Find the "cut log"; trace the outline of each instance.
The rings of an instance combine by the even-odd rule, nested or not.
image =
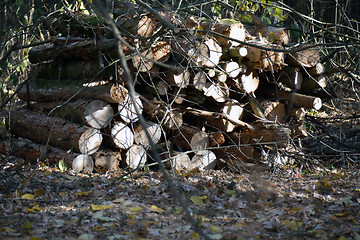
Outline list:
[[[170,45],[166,42],[162,41],[158,41],[151,49],[151,53],[152,51],[154,61],[163,62],[164,62],[168,61],[170,57],[171,49]]]
[[[230,83],[235,89],[241,91],[239,92],[251,93],[255,92],[257,89],[259,85],[260,81],[258,74],[256,71],[249,68],[249,69],[246,70],[246,72],[240,75],[239,76],[235,81],[230,81]]]
[[[139,112],[139,114],[142,114],[143,110],[143,105],[139,95],[137,94],[136,93],[135,99],[135,103],[134,103],[129,94],[127,97],[124,101],[119,103],[118,108],[119,114],[122,119],[127,123],[134,122],[138,121],[139,117],[139,116],[136,111],[136,109],[137,107],[137,109]],[[135,107],[135,105],[136,104],[136,108]]]
[[[225,130],[225,126],[224,126],[222,121],[218,121],[224,119],[225,119],[237,126],[240,126],[245,128],[254,129],[251,125],[244,122],[240,120],[237,120],[230,118],[226,115],[222,113],[214,112],[204,110],[194,109],[196,108],[187,107],[185,110],[185,114],[187,114],[198,117],[202,119],[210,125],[217,129]]]
[[[126,156],[126,163],[129,168],[133,169],[142,168],[145,164],[147,160],[147,155],[146,150],[143,146],[139,145],[134,145],[127,151]]]
[[[78,155],[73,161],[72,166],[73,171],[74,171],[78,173],[88,173],[88,174],[93,172],[94,164],[92,157],[84,154],[80,154],[82,155]]]
[[[308,68],[305,70],[308,75],[313,76],[317,76],[322,75],[326,73],[326,69],[324,65],[322,63],[318,62],[314,67]]]
[[[67,43],[57,39],[58,38],[54,38],[54,43],[47,45],[42,45],[34,47],[29,50],[29,59],[31,63],[36,63],[43,62],[55,59],[74,59],[78,58],[86,60],[93,59],[97,59],[99,52],[105,55],[116,57],[116,50],[119,43],[116,39],[102,39],[84,40],[72,42]],[[122,45],[122,49],[126,55],[130,51],[126,46]]]
[[[94,160],[95,164],[95,168],[99,171],[101,167],[102,172],[107,171],[113,172],[119,170],[119,164],[121,161],[121,154],[118,152],[111,151],[102,149],[93,154],[92,156]]]
[[[280,71],[279,71],[274,74],[275,78],[275,82],[281,83],[280,86],[284,86],[292,89],[293,90],[299,90],[301,87],[303,80],[303,75],[301,72],[299,67],[287,67]],[[273,76],[269,76],[270,80],[272,77]]]
[[[154,100],[148,100],[144,101],[144,114],[148,115],[150,118],[154,120],[161,119],[162,125],[165,129],[170,130],[177,130],[183,123],[183,117],[182,112],[178,109],[171,109],[173,108],[168,109],[168,108],[164,103],[157,99],[152,99]]]
[[[54,167],[58,166],[59,161],[63,160],[67,166],[71,166],[74,158],[76,157],[74,153],[58,148],[35,143],[29,140],[23,139],[10,138],[10,140],[0,139],[0,153],[6,156],[13,156],[21,158],[35,163],[38,161],[45,162],[43,163],[50,165],[48,166]]]
[[[261,24],[260,28],[256,28],[251,31],[250,32],[251,35],[255,36],[259,34],[260,33],[263,38],[264,38],[271,43],[282,45],[287,45],[290,43],[290,39],[288,34],[286,28],[284,28],[269,26],[265,24]]]
[[[264,108],[264,114],[267,120],[272,121],[283,124],[285,123],[286,113],[285,107],[283,103],[281,103],[278,101],[272,102],[274,101],[262,101],[260,104],[262,108],[263,110]]]
[[[243,165],[244,162],[251,162],[251,161],[254,157],[254,147],[252,146],[245,146],[239,145],[241,146],[231,146],[224,148],[214,149],[213,151],[216,155],[219,160],[218,163],[222,165],[222,162],[229,166],[230,166],[231,169],[236,168],[233,170],[240,170]]]
[[[190,81],[190,72],[185,68],[184,68],[181,67],[176,70],[173,70],[166,73],[166,77],[165,78],[167,82],[171,85],[176,85],[176,86],[181,88],[185,88],[189,85]]]
[[[91,155],[95,153],[100,147],[103,139],[102,135],[99,129],[89,128],[91,129],[87,129],[80,137],[79,142],[79,148],[81,153],[87,155]]]
[[[132,59],[132,63],[135,69],[138,69],[139,72],[147,72],[151,70],[151,69],[154,65],[154,56],[152,52],[147,50],[140,53],[141,54],[136,54]]]
[[[126,14],[119,16],[116,20],[117,24],[132,34],[136,36],[145,37],[150,37],[154,34],[156,30],[159,25],[159,23],[154,15],[149,13],[145,14],[139,14],[130,12],[126,12]],[[127,9],[121,9],[123,11]]]
[[[176,133],[174,137],[174,140],[179,149],[184,150],[192,150],[191,141],[194,135],[195,135],[200,132],[202,132],[201,130],[197,128],[187,124],[183,124]],[[208,145],[206,146],[213,147],[217,147],[223,145],[225,142],[225,138],[222,132],[218,131],[219,132],[210,132],[206,133],[207,135],[208,141]]]
[[[194,43],[189,41],[182,38],[175,38],[170,40],[170,45],[173,53],[176,60],[181,63],[188,64],[190,59],[195,66],[200,66],[198,67],[204,66],[204,65],[208,60],[210,56],[209,49],[207,45],[203,43],[197,42]]]
[[[160,81],[156,84],[156,88],[157,92],[160,96],[164,96],[168,95],[169,87],[169,85],[164,81]]]
[[[79,141],[81,134],[87,129],[84,126],[74,123],[58,118],[52,117],[48,117],[42,114],[32,112],[24,109],[16,110],[10,112],[11,118],[7,118],[7,124],[10,128],[10,132],[16,135],[32,140],[36,143],[47,144],[67,150],[73,150],[79,153]]]
[[[61,63],[55,62],[44,63],[40,65],[39,73],[37,74],[37,78],[48,79],[53,80],[57,79],[58,80],[86,80],[84,79],[91,80],[99,80],[103,79],[108,78],[108,74],[109,75],[115,71],[115,67],[108,67],[100,72],[101,68],[99,62],[93,60],[89,61],[85,61],[82,59],[70,59]]]
[[[266,89],[266,92],[262,90],[262,94],[265,94],[270,97],[275,97],[280,100],[284,100],[286,101],[291,105],[298,106],[296,107],[312,108],[318,110],[322,107],[322,102],[320,98],[301,94],[284,91],[271,89]]]
[[[210,23],[206,22],[202,23],[201,24],[204,30],[210,29],[225,36],[236,40],[230,40],[227,38],[216,35],[214,36],[222,47],[235,47],[240,45],[241,43],[240,42],[245,40],[246,32],[246,31],[242,23],[226,23],[225,21],[222,23],[218,23],[214,25]]]
[[[248,52],[246,56],[246,57],[243,58],[243,62],[247,65],[255,69],[262,70],[269,70],[274,71],[281,70],[285,64],[285,56],[283,52],[277,52],[264,50],[256,47],[248,46],[247,48]],[[251,40],[247,42],[256,45],[260,47],[273,48],[280,48],[280,46],[279,45],[275,45],[269,44],[259,41],[253,40]]]
[[[201,150],[197,151],[191,160],[192,164],[190,165],[192,165],[190,170],[197,168],[201,171],[207,170],[210,169],[214,169],[216,166],[216,161],[217,157],[216,156],[212,151],[206,150]]]
[[[192,163],[188,154],[181,152],[180,153],[176,153],[175,155],[171,157],[171,165],[174,170],[178,171],[191,170],[192,164]]]
[[[157,144],[160,140],[162,136],[162,130],[159,124],[151,122],[148,121],[147,124],[147,128],[146,128],[149,133],[151,137],[151,142],[152,140],[154,144]],[[150,142],[146,135],[145,131],[142,126],[142,125],[139,124],[134,130],[135,136],[134,136],[136,144],[141,145],[146,148],[150,146]]]
[[[82,87],[78,86],[57,86],[55,81],[49,81],[49,84],[53,85],[48,88],[41,88],[38,86],[30,84],[30,93],[28,99],[26,89],[24,86],[17,94],[18,98],[25,101],[29,100],[30,101],[48,102],[49,101],[65,101],[70,99],[74,100],[85,99],[93,100],[95,99],[102,100],[109,103],[118,103],[118,99],[114,99],[110,91],[113,86],[112,84]]]
[[[206,149],[209,145],[209,138],[208,134],[202,131],[199,131],[193,135],[191,139],[190,144],[192,150],[201,150]]]
[[[291,66],[305,67],[310,68],[315,67],[318,62],[319,64],[320,59],[320,55],[319,50],[314,48],[309,48],[304,50],[300,50],[305,47],[309,46],[308,44],[298,45],[297,49],[300,51],[296,51],[294,48],[295,52],[289,53],[287,54],[286,59],[286,63],[290,65]]]
[[[248,53],[248,49],[246,47],[240,46],[235,48],[233,47],[229,48],[224,51],[223,52],[223,58],[230,59],[234,58],[238,58],[240,60],[244,57],[246,57]]]
[[[222,82],[215,83],[207,82],[205,85],[204,89],[203,87],[204,94],[205,96],[212,97],[215,101],[220,103],[225,102],[228,98],[230,91],[229,93],[229,88],[226,83]]]
[[[214,67],[219,64],[221,56],[222,56],[222,50],[221,46],[213,39],[211,38],[207,40],[203,43],[207,46],[209,50],[209,56],[207,60],[203,65],[204,66],[210,67]]]
[[[225,72],[232,78],[236,78],[242,71],[242,69],[237,62],[235,62],[229,61],[231,62],[227,62],[225,68]]]
[[[208,76],[214,80],[218,82],[222,82],[225,83],[227,79],[227,75],[225,71],[223,71],[216,69],[210,69],[208,72]]]
[[[99,100],[95,100],[95,101],[90,102],[87,106],[85,110],[85,118],[87,122],[90,126],[94,128],[99,129],[106,127],[110,122],[112,119],[114,115],[114,113],[113,109],[110,105],[103,101]]]
[[[196,73],[193,80],[193,84],[194,86],[197,90],[202,91],[205,86],[207,79],[206,74],[202,71],[200,71]]]
[[[120,122],[119,122],[115,124],[111,130],[111,135],[116,146],[120,148],[121,149],[127,149],[131,147],[133,145],[134,141],[134,135],[130,128],[124,124]]]
[[[44,112],[49,113],[48,115],[52,117],[56,117],[61,118],[65,120],[80,124],[87,124],[86,120],[85,119],[85,109],[89,102],[89,100],[77,100],[79,101],[63,102],[35,102],[35,103],[31,105],[31,109],[35,109],[33,110],[39,112]]]
[[[308,93],[312,92],[321,88],[325,88],[327,85],[328,81],[328,77],[325,75],[322,75],[318,76],[313,76],[315,77],[310,76],[309,78],[305,78],[303,81],[301,88],[301,91],[308,92]]]
[[[223,113],[226,117],[227,119],[223,119],[222,120],[224,126],[224,130],[227,132],[231,132],[235,129],[236,125],[232,124],[228,119],[230,119],[234,121],[238,121],[241,120],[244,112],[244,110],[243,108],[238,101],[234,100],[228,100],[230,101],[226,102],[222,110]]]

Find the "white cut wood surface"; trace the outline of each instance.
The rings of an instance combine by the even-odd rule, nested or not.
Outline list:
[[[200,71],[196,73],[193,80],[193,84],[196,89],[202,91],[205,86],[207,78],[205,73],[202,71]]]
[[[241,70],[241,69],[238,63],[236,62],[231,61],[227,63],[226,62],[225,70],[228,75],[233,78],[235,78],[240,74]]]
[[[99,129],[91,128],[89,129],[88,129],[80,136],[79,143],[79,148],[80,152],[84,154],[91,155],[95,153],[100,147],[103,139],[102,135]]]
[[[208,47],[209,51],[209,56],[207,60],[203,65],[209,67],[214,67],[219,64],[221,56],[222,56],[222,50],[221,46],[213,39],[211,38],[204,42],[204,44]]]
[[[160,140],[162,135],[162,131],[160,125],[156,123],[147,121],[149,122],[146,122],[147,126],[147,128],[146,128],[149,133],[151,137],[151,139],[156,145]],[[145,131],[142,126],[142,125],[139,124],[135,129],[135,133],[134,135],[136,144],[144,146],[146,148],[150,146],[150,142],[146,135]]]
[[[99,129],[106,127],[110,122],[114,116],[114,112],[111,106],[107,103],[103,101],[99,100],[94,100],[89,103],[86,107],[85,112],[85,118],[87,122],[90,126],[94,128]]]
[[[192,169],[197,168],[201,171],[209,169],[214,169],[216,166],[216,156],[212,151],[206,150],[200,150],[196,152],[191,161],[192,163]]]
[[[178,171],[182,171],[184,170],[188,171],[191,170],[192,166],[192,163],[188,154],[181,152],[172,157],[171,164],[172,168]]]
[[[133,145],[134,141],[134,135],[130,128],[124,124],[120,122],[119,122],[115,124],[111,130],[111,135],[114,142],[120,149],[127,149],[131,147]]]
[[[92,173],[94,167],[94,163],[92,157],[88,155],[82,154],[80,155],[79,155],[73,160],[72,167],[73,171],[74,171],[78,173],[82,172],[83,173]]]
[[[235,129],[236,125],[232,124],[228,119],[235,121],[241,120],[244,112],[244,110],[243,108],[237,100],[230,100],[225,103],[225,104],[222,111],[224,115],[225,115],[227,119],[222,119],[222,121],[225,127],[225,131],[227,132],[231,132]]]
[[[147,157],[146,150],[143,146],[139,145],[134,145],[127,151],[126,156],[126,162],[127,166],[133,169],[139,168],[143,167],[147,160]]]
[[[142,114],[143,110],[143,105],[139,95],[137,93],[135,96],[135,104],[134,104],[129,94],[124,101],[119,103],[118,108],[119,114],[122,119],[127,123],[134,122],[138,121],[139,117],[137,113],[136,112],[135,105],[136,104],[137,107],[139,111],[139,114]]]
[[[190,147],[191,145],[192,150],[199,150],[206,149],[209,145],[209,137],[207,133],[201,131],[196,133],[192,136],[190,143]]]

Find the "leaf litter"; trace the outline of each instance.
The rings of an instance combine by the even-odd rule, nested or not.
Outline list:
[[[201,239],[190,225],[183,210],[174,198],[160,172],[152,171],[139,171],[127,178],[120,178],[125,172],[110,174],[75,175],[70,171],[64,172],[51,168],[43,168],[27,171],[12,177],[12,185],[8,187],[9,182],[4,181],[0,183],[1,196],[0,239]],[[351,172],[343,171],[311,174],[303,174],[300,178],[291,174],[275,174],[265,171],[253,173],[235,173],[224,170],[215,170],[174,176],[175,186],[184,194],[193,217],[211,239],[359,239],[360,231],[360,200],[359,169],[355,169]]]

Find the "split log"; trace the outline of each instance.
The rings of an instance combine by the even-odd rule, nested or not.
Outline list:
[[[145,164],[147,160],[147,156],[146,149],[141,145],[134,145],[127,151],[126,156],[126,163],[129,168],[133,169],[142,168]]]
[[[283,124],[285,123],[286,113],[285,105],[284,104],[279,102],[280,101],[267,101],[265,100],[260,103],[261,106],[264,111],[264,115],[267,120],[272,121]]]
[[[258,74],[256,71],[250,68],[248,68],[245,73],[244,73],[240,75],[235,79],[231,81],[228,81],[231,86],[236,90],[237,90],[242,93],[251,93],[255,92],[259,85],[260,81]]]
[[[213,39],[211,38],[207,40],[203,43],[208,47],[209,51],[209,56],[207,60],[203,65],[204,66],[210,67],[214,67],[219,64],[221,56],[222,56],[222,47]]]
[[[95,164],[95,168],[100,171],[100,167],[102,171],[108,171],[113,172],[118,170],[119,169],[119,165],[121,161],[121,154],[118,152],[111,151],[102,149],[93,154],[92,156],[94,160]]]
[[[110,105],[103,101],[99,100],[96,100],[91,102],[86,106],[85,113],[85,118],[87,122],[90,126],[94,128],[99,129],[106,127],[110,122],[114,116],[114,112],[112,107]]]
[[[153,58],[155,62],[165,62],[169,60],[171,53],[171,48],[169,44],[167,42],[163,41],[158,41],[151,49],[152,55],[153,53]]]
[[[191,160],[191,168],[190,170],[197,168],[201,171],[207,170],[210,169],[214,169],[216,166],[216,162],[217,158],[215,154],[211,151],[207,150],[201,150],[197,151]]]
[[[25,139],[20,139],[12,138],[8,140],[0,139],[0,153],[7,156],[13,156],[21,158],[27,160],[34,162],[40,161],[45,163],[52,167],[58,166],[59,161],[63,160],[67,166],[71,166],[74,158],[75,158],[75,154],[71,152],[68,152],[65,150],[47,145],[37,144],[29,140]]]
[[[82,154],[80,155],[79,155],[73,160],[72,167],[73,171],[74,171],[78,173],[91,173],[93,172],[94,164],[92,157],[88,155]]]
[[[139,124],[134,130],[134,135],[135,143],[139,145],[141,145],[146,148],[150,146],[150,141],[146,135],[145,131],[142,126],[142,125]],[[147,124],[147,127],[146,128],[149,133],[151,137],[151,141],[155,144],[157,144],[160,140],[162,136],[162,130],[159,124],[147,121],[149,122],[145,123]]]
[[[95,153],[100,147],[103,138],[101,133],[99,129],[89,128],[91,129],[87,129],[80,137],[79,142],[79,148],[81,153],[87,155],[91,155]]]
[[[131,147],[133,145],[134,141],[134,135],[130,128],[124,124],[120,122],[118,122],[112,127],[111,131],[111,135],[116,146],[120,148],[121,149],[127,149]]]
[[[285,64],[285,56],[283,52],[277,52],[264,50],[256,47],[251,46],[247,46],[248,53],[247,53],[246,57],[243,58],[243,61],[246,65],[259,70],[269,70],[274,71],[281,70]],[[282,47],[278,45],[268,44],[261,41],[251,40],[247,42],[261,47],[278,49]]]
[[[230,119],[236,122],[237,121],[241,120],[244,112],[244,110],[243,108],[238,101],[234,100],[228,100],[230,101],[226,102],[222,110],[222,112],[226,117],[227,119],[221,119],[223,120],[222,121],[224,126],[224,130],[227,132],[232,132],[236,127],[236,125],[235,125],[228,120],[226,120],[229,119]]]
[[[320,55],[319,50],[314,48],[310,48],[302,50],[305,47],[311,46],[307,44],[303,44],[294,49],[295,52],[289,53],[287,55],[285,60],[287,64],[291,65],[289,66],[294,66],[310,68],[315,67],[318,62],[319,64],[320,59]],[[297,52],[296,49],[300,49]]]
[[[84,126],[74,123],[58,118],[52,117],[48,117],[42,114],[32,112],[24,109],[16,110],[10,112],[11,117],[7,120],[7,124],[10,128],[10,132],[16,135],[32,140],[36,143],[47,144],[67,150],[73,150],[79,153],[79,141],[81,134],[87,129]]]

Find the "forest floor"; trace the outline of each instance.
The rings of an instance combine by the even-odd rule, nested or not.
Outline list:
[[[138,171],[126,178],[120,177],[124,172],[113,174],[74,175],[71,171],[62,172],[56,168],[50,168],[43,165],[36,168],[20,169],[15,165],[1,170],[0,195],[0,239],[178,239],[202,239],[193,229],[184,212],[174,197],[161,172],[155,171]],[[204,231],[213,239],[360,239],[360,167],[353,166],[347,170],[342,169],[315,171],[311,173],[286,170],[272,172],[265,168],[255,169],[254,173],[235,173],[224,170],[210,170],[206,172],[196,172],[173,176],[175,187],[182,192],[195,219]]]

